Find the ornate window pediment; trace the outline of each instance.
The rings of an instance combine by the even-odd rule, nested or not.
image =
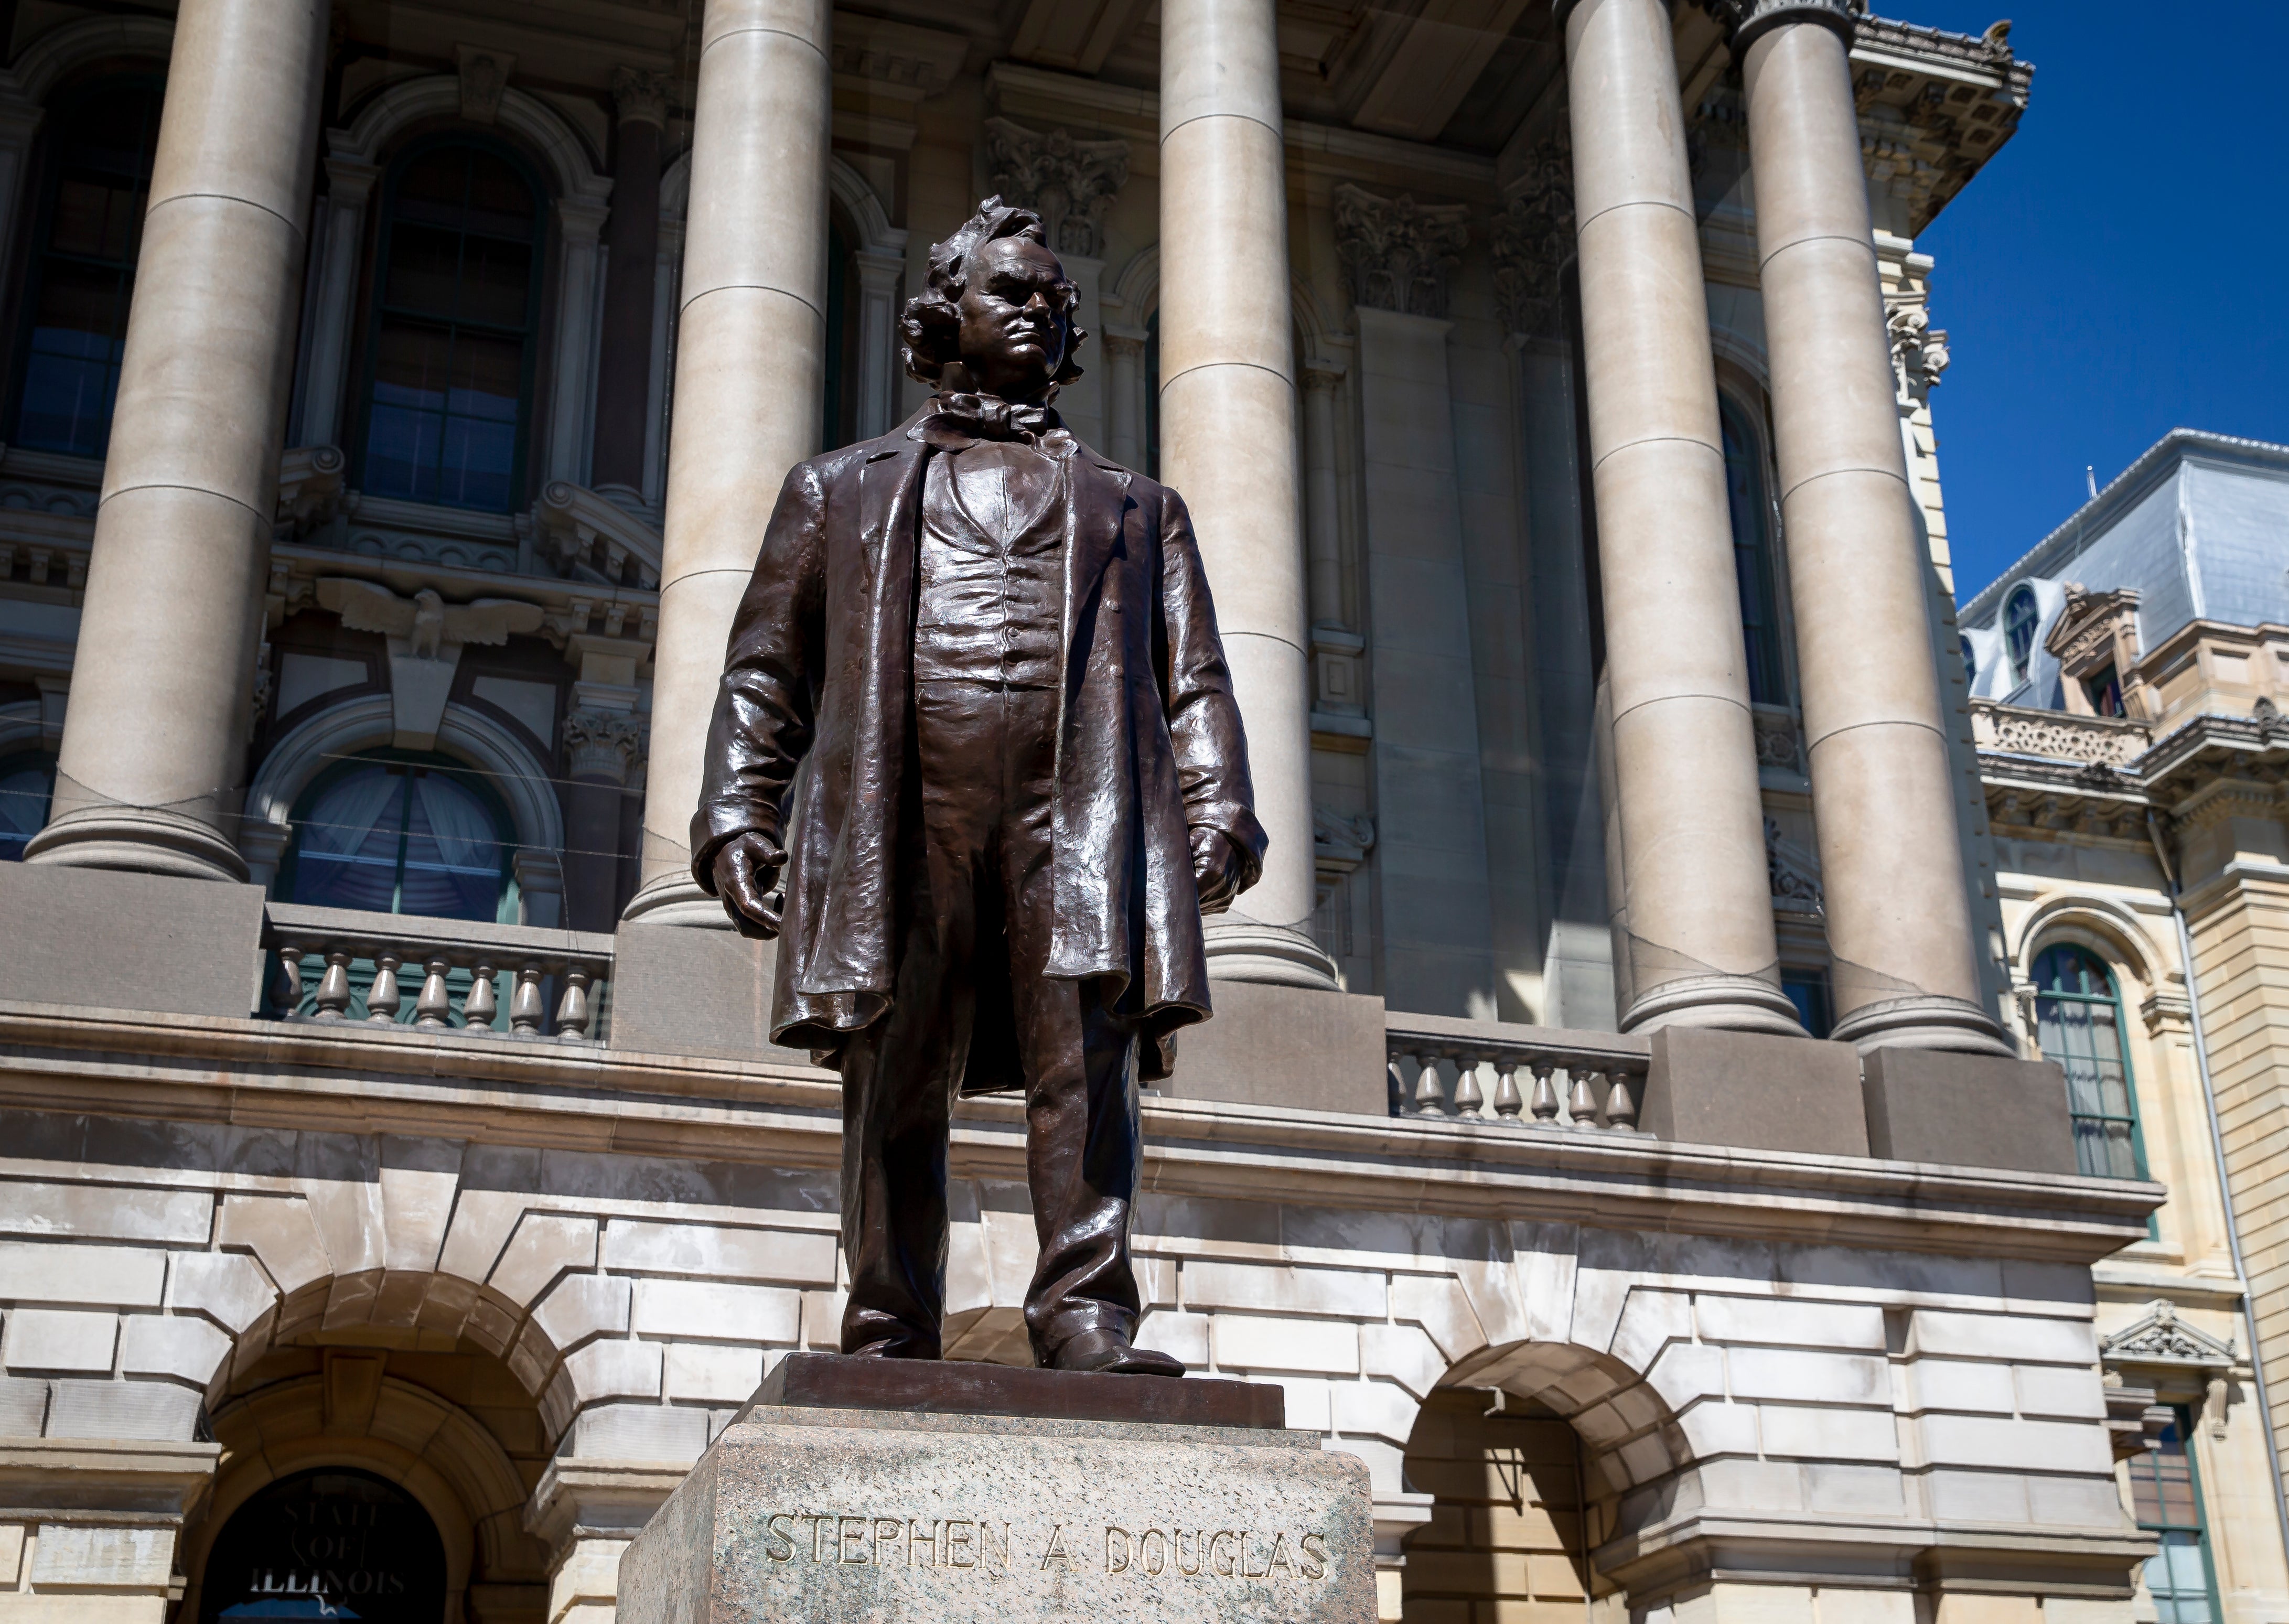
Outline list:
[[[2228,1370],[2239,1359],[2233,1339],[2222,1343],[2178,1318],[2174,1305],[2164,1298],[2150,1302],[2146,1315],[2124,1330],[2100,1339],[2102,1362],[2109,1367],[2163,1367],[2205,1372]]]

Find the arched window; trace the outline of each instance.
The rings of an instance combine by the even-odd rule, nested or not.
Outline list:
[[[294,903],[364,911],[494,922],[513,922],[515,900],[510,882],[514,842],[506,814],[481,778],[441,757],[382,752],[341,763],[320,776],[304,796],[292,818],[294,835],[281,872],[280,895]]]
[[[362,488],[371,494],[490,511],[513,509],[521,496],[538,294],[542,194],[520,164],[490,146],[449,139],[415,147],[389,177],[380,245],[365,412]]]
[[[107,449],[157,133],[163,86],[155,77],[113,79],[91,87],[57,109],[30,268],[10,442],[41,450],[100,458]]]
[[[1979,667],[1975,647],[1971,638],[1965,636],[1960,639],[1961,656],[1965,668],[1967,685],[1975,690],[1979,673]]]
[[[26,845],[48,820],[55,777],[55,759],[43,753],[26,753],[0,759],[0,860],[21,860]]]
[[[1761,442],[1734,400],[1720,394],[1720,413],[1729,506],[1751,700],[1760,704],[1784,705],[1788,697],[1782,655],[1769,512],[1763,474]]]
[[[2062,944],[2045,949],[2033,964],[2038,1043],[2044,1057],[2060,1064],[2065,1071],[2079,1168],[2086,1174],[2139,1180],[2145,1175],[2118,993],[2110,968],[2096,955],[2078,946]]]
[[[2011,677],[2014,683],[2023,683],[2030,677],[2031,655],[2040,618],[2037,597],[2031,587],[2023,585],[2014,589],[2006,601],[2005,621],[2006,649],[2011,665]]]

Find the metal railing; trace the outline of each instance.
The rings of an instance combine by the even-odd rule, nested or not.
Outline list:
[[[1392,1013],[1385,1020],[1392,1115],[1457,1119],[1527,1127],[1636,1132],[1650,1055],[1648,1040],[1625,1035]]]
[[[268,908],[263,941],[266,961],[264,1013],[275,1019],[443,1031],[495,1032],[511,1038],[602,1043],[608,1033],[614,938],[604,935],[275,904]]]

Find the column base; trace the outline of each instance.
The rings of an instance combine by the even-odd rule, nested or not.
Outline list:
[[[213,825],[182,814],[161,809],[111,805],[76,808],[57,816],[31,838],[25,850],[25,861],[68,866],[111,869],[182,878],[240,883],[248,880],[250,869],[244,856]]]
[[[2017,1059],[2020,1054],[1991,1015],[1968,1000],[1941,995],[1923,994],[1863,1005],[1839,1017],[1830,1033],[1832,1040],[1854,1044],[1862,1053],[1893,1047],[1980,1054]]]
[[[733,927],[721,901],[703,891],[687,872],[674,871],[647,882],[633,896],[620,915],[622,922],[729,930]]]
[[[1259,983],[1329,991],[1340,990],[1336,963],[1306,933],[1294,927],[1264,923],[1234,911],[1206,919],[1204,931],[1208,973],[1212,980]]]
[[[1807,1039],[1793,1003],[1775,985],[1753,975],[1707,975],[1663,982],[1635,999],[1619,1021],[1619,1030],[1626,1034],[1674,1027],[1707,1028]]]

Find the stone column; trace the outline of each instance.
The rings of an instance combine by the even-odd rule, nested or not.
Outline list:
[[[28,848],[36,860],[217,879],[243,880],[247,870],[234,843],[304,267],[329,11],[316,0],[186,0],[179,11],[85,595],[52,820]]]
[[[623,67],[613,75],[618,145],[606,243],[608,251],[589,481],[595,488],[614,487],[640,496],[643,482],[659,225],[660,143],[668,105],[665,76]]]
[[[1260,882],[1229,913],[1208,922],[1212,975],[1332,989],[1334,965],[1306,933],[1315,901],[1304,564],[1295,452],[1296,401],[1287,243],[1287,203],[1274,0],[1163,0],[1160,112],[1160,477],[1186,498],[1197,529],[1247,732],[1257,812],[1272,841]]]
[[[1627,956],[1623,1031],[1689,1024],[1800,1035],[1793,1007],[1780,989],[1708,317],[1668,4],[1663,0],[1555,0],[1566,33],[1590,436],[1602,585]]]
[[[1108,327],[1101,337],[1105,380],[1106,454],[1125,467],[1142,471],[1144,454],[1142,391],[1149,385],[1139,378],[1145,350],[1145,338],[1140,332]]]
[[[874,438],[887,433],[899,422],[897,410],[900,378],[897,292],[905,267],[902,247],[879,246],[856,251],[854,257],[860,291],[858,346],[859,365],[857,430],[859,439]]]
[[[556,338],[548,437],[547,478],[587,484],[584,462],[592,434],[591,410],[594,402],[599,249],[608,210],[600,198],[567,196],[555,202],[560,243]]]
[[[1316,362],[1306,366],[1304,380],[1304,402],[1310,621],[1313,628],[1345,625],[1337,511],[1339,501],[1335,395],[1345,371],[1341,363]]]
[[[1911,503],[1846,51],[1854,22],[1842,0],[1750,5],[1734,42],[1745,69],[1778,472],[1837,1013],[1834,1037],[1860,1045],[2012,1052],[1982,1001],[1943,716],[1926,608],[1927,568]]]
[[[828,0],[706,0],[699,65],[665,521],[664,554],[642,842],[642,882],[626,918],[729,927],[719,905],[689,876],[689,822],[698,804],[705,738],[717,692],[730,624],[786,470],[815,450],[823,411],[830,89]]]
[[[315,250],[322,256],[309,340],[310,347],[300,422],[290,430],[291,442],[297,447],[339,445],[367,205],[379,172],[376,166],[351,159],[328,158],[329,189],[321,215],[322,238]]]

